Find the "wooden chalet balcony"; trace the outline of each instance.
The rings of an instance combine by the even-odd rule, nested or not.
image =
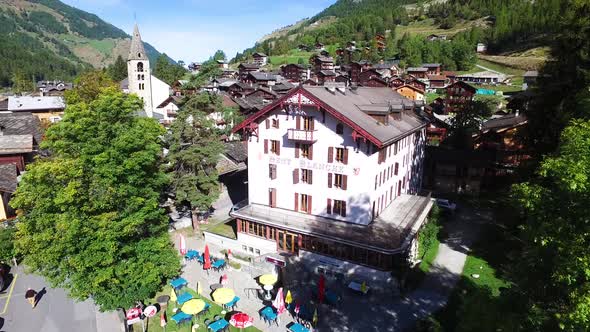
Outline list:
[[[288,138],[289,140],[298,141],[313,142],[317,139],[314,136],[314,130],[308,130],[292,129],[288,129]]]

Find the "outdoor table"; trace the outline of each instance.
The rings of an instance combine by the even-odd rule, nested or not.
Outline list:
[[[363,293],[362,288],[362,283],[354,282],[356,281],[351,281],[347,287],[355,291],[360,292],[364,294],[366,294],[369,290],[369,289],[368,285]]]
[[[192,316],[180,311],[180,312],[172,316],[172,320],[177,324],[180,324],[186,321],[190,321],[192,317]]]
[[[230,308],[232,308],[233,311],[233,306],[234,308],[237,304],[237,302],[241,299],[237,296],[235,296],[233,300],[225,304],[224,306],[229,309]]]
[[[273,285],[264,285],[263,288],[266,292],[265,296],[265,300],[271,300],[272,298],[272,296],[270,292],[273,288]]]
[[[175,290],[177,290],[187,285],[189,283],[183,278],[178,278],[176,279],[171,281],[170,284]]]
[[[302,324],[296,323],[289,327],[289,330],[293,332],[309,332],[309,329],[305,328]]]
[[[193,297],[190,293],[186,292],[178,296],[177,297],[177,302],[180,306],[181,305],[190,300],[194,298]]]
[[[189,250],[185,256],[186,259],[188,260],[192,260],[198,257],[199,256],[199,252],[195,250]]]
[[[216,269],[217,270],[221,269],[225,264],[225,260],[219,259],[221,260],[217,260],[212,264],[212,268]]]
[[[214,290],[225,287],[222,284],[218,283],[216,284],[214,284],[210,285],[210,289],[214,291]]]
[[[208,325],[208,329],[209,329],[214,332],[220,331],[227,327],[230,324],[224,319],[220,319]]]

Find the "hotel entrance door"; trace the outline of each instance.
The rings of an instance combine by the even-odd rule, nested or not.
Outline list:
[[[278,231],[278,247],[280,251],[285,251],[291,253],[296,253],[297,248],[296,247],[297,239],[297,235],[284,231]]]

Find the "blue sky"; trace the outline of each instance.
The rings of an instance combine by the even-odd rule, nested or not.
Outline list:
[[[205,60],[218,49],[222,49],[230,59],[239,51],[251,46],[262,36],[278,28],[294,23],[303,18],[313,16],[337,0],[227,0],[221,1],[201,0],[61,0],[68,4],[86,11],[96,14],[104,20],[132,34],[135,13],[143,39],[176,60],[183,60],[188,63]]]

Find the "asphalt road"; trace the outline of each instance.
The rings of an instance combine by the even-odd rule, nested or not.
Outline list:
[[[36,275],[26,274],[20,266],[12,269],[13,281],[0,295],[0,332],[13,332],[32,331],[55,332],[74,331],[97,332],[95,307],[91,301],[77,302],[68,297],[63,289],[56,289],[50,288],[43,278]],[[45,291],[34,310],[23,295],[29,287],[39,292],[45,287]]]

